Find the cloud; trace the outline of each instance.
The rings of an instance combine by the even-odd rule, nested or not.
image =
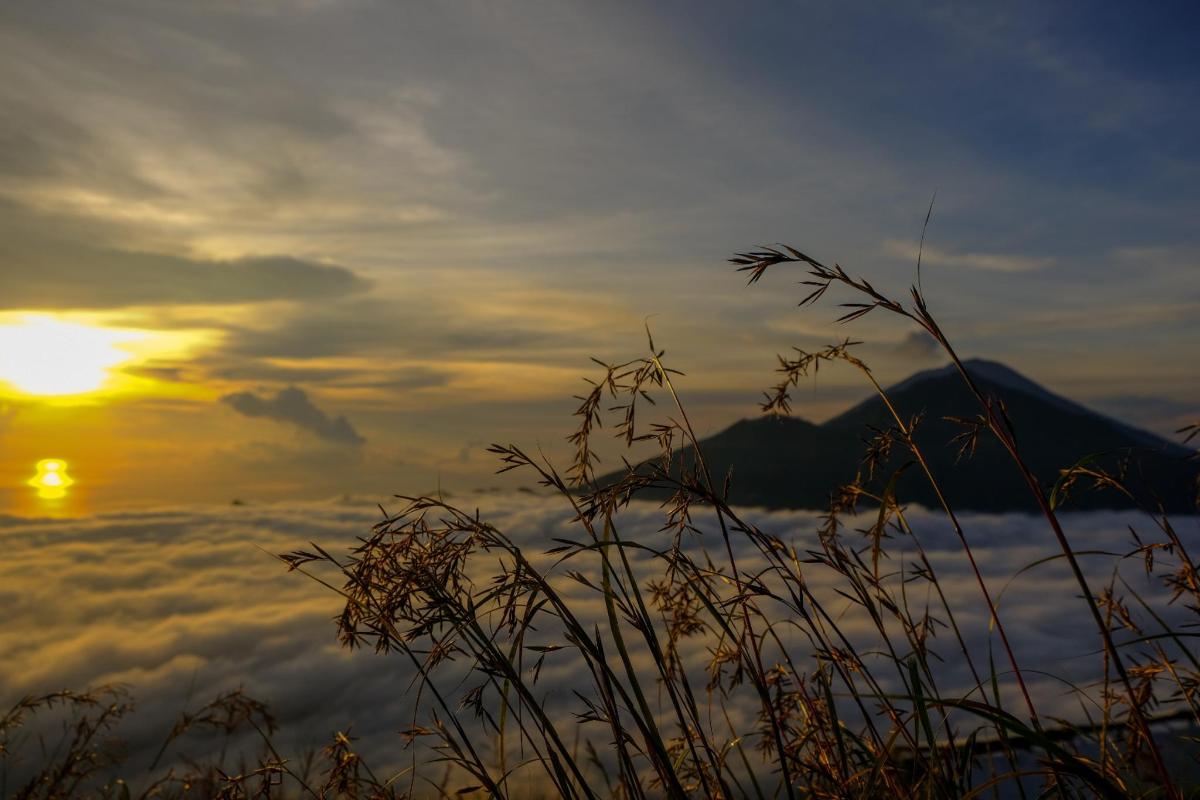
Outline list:
[[[890,255],[915,262],[920,251],[922,264],[982,271],[1007,272],[1024,272],[1040,270],[1053,266],[1056,262],[1054,258],[990,252],[957,252],[943,249],[926,244],[922,250],[916,243],[899,240],[889,240],[885,242],[885,251]]]
[[[344,267],[284,256],[270,256],[220,260],[197,259],[164,254],[92,247],[45,237],[0,238],[0,308],[41,309],[90,309],[159,304],[222,304],[286,300],[316,300],[342,296],[367,289],[369,282]]]
[[[330,441],[354,445],[361,445],[365,440],[343,416],[332,418],[315,406],[303,390],[293,386],[279,391],[272,397],[260,396],[248,391],[224,395],[221,400],[243,415],[251,417],[262,417],[292,424]]]
[[[446,386],[453,376],[449,371],[425,366],[410,366],[389,371],[385,370],[371,376],[362,375],[345,383],[350,386],[396,391],[406,391]]]
[[[302,361],[298,364],[279,364],[266,359],[236,356],[231,358],[217,356],[195,360],[195,365],[203,368],[208,376],[224,380],[251,382],[258,385],[269,384],[318,384],[350,389],[370,389],[395,392],[442,387],[450,383],[453,373],[449,370],[421,364],[379,366],[369,363],[356,366],[321,366],[319,359],[309,363]],[[141,371],[126,368],[126,372]]]
[[[291,383],[301,382],[305,384],[335,382],[355,374],[355,371],[348,368],[303,366],[281,366],[264,360],[247,358],[229,362],[206,363],[210,375],[221,379],[250,381],[258,383],[268,382]]]
[[[939,349],[938,343],[924,331],[911,331],[894,347],[894,352],[904,357],[912,359],[927,359],[936,355]]]
[[[16,418],[18,411],[18,407],[6,401],[0,401],[0,438],[6,433],[12,422]]]
[[[258,327],[232,327],[222,354],[232,359],[238,357],[288,359],[311,359],[331,356],[358,355],[395,347],[400,334],[405,331],[405,318],[398,316],[393,308],[379,298],[363,297],[339,303],[323,303],[269,320],[269,325]]]
[[[190,379],[186,367],[151,362],[143,365],[126,365],[121,368],[121,372],[127,374],[159,381],[174,382],[183,382]]]
[[[213,358],[219,368],[239,364],[254,369],[245,359],[289,361],[297,368],[306,360],[355,357],[372,359],[371,369],[378,373],[399,356],[407,361],[423,361],[433,357],[443,362],[469,360],[493,362],[529,361],[544,363],[567,355],[572,363],[584,363],[591,353],[602,352],[605,341],[614,334],[613,323],[627,323],[629,331],[639,330],[637,320],[620,317],[608,297],[598,292],[582,300],[564,292],[547,292],[532,281],[501,275],[480,275],[468,290],[451,282],[439,285],[435,276],[423,281],[421,302],[383,290],[282,310],[268,318],[246,323],[226,323],[227,336]]]
[[[472,460],[472,454],[483,450],[487,443],[481,440],[475,440],[465,443],[459,451],[456,459],[461,463],[466,463]]]
[[[1098,409],[1118,419],[1162,433],[1169,440],[1176,441],[1181,438],[1177,433],[1178,429],[1200,417],[1200,403],[1159,396],[1135,394],[1121,394],[1090,397],[1088,402]]]
[[[407,760],[395,732],[411,722],[410,670],[403,661],[365,651],[349,652],[337,645],[332,620],[339,609],[338,596],[300,575],[288,572],[268,555],[317,543],[337,555],[379,521],[379,511],[365,498],[352,501],[164,509],[61,520],[34,520],[0,516],[0,599],[7,615],[0,631],[0,710],[25,693],[119,681],[131,685],[140,709],[121,730],[136,769],[147,766],[178,713],[238,685],[269,703],[283,726],[278,743],[292,755],[353,724],[364,753],[378,766]],[[1096,666],[1096,637],[1067,568],[1052,561],[1017,577],[1004,593],[1000,613],[1042,708],[1070,717],[1078,712],[1077,702],[1054,681],[1036,675],[1042,668],[1086,684]],[[968,647],[980,655],[996,644],[970,570],[962,556],[955,533],[940,514],[911,507],[907,519],[921,539],[953,606]],[[986,578],[996,591],[1021,568],[1051,553],[1053,542],[1042,521],[1026,515],[960,515]],[[576,537],[570,507],[559,499],[525,495],[476,495],[463,501],[519,544],[538,567],[549,570],[554,559],[541,554],[555,537]],[[1144,525],[1137,513],[1064,513],[1067,535],[1087,537],[1089,549],[1121,551],[1128,547],[1128,525]],[[816,563],[804,565],[809,589],[837,610],[839,628],[857,642],[870,641],[872,624],[837,594],[843,579]],[[746,512],[748,521],[803,548],[815,547],[819,516],[811,512]],[[574,709],[570,691],[580,685],[576,665],[557,656],[548,659],[539,687],[563,718]],[[623,538],[650,543],[662,540],[660,508],[636,501],[617,518]],[[575,601],[583,626],[603,625],[604,607],[596,595],[562,578],[563,569],[598,570],[578,557],[558,566],[555,580]],[[947,661],[933,663],[945,685],[969,683],[952,637],[935,636],[930,645]],[[703,533],[686,541],[686,547],[722,546],[714,521],[697,512],[695,522]],[[1121,572],[1152,603],[1164,597],[1139,574],[1141,562],[1129,561]],[[761,566],[753,549],[741,538],[733,540],[739,563],[750,572]],[[1109,580],[1111,561],[1092,557],[1083,562],[1091,578]],[[920,580],[907,584],[910,603],[937,603]],[[896,562],[913,554],[904,540],[884,542]],[[702,640],[690,643],[687,664],[707,663]],[[172,752],[203,756],[186,740],[173,746]],[[1166,607],[1172,620],[1187,611]],[[808,646],[796,638],[798,658]]]

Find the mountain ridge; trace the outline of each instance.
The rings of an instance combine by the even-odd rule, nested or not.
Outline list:
[[[1167,511],[1196,511],[1194,500],[1200,467],[1188,448],[1100,413],[1045,388],[1002,363],[972,358],[963,365],[982,392],[1000,397],[1014,425],[1019,452],[1048,492],[1061,471],[1092,455],[1091,465],[1112,471],[1126,467],[1135,497],[1152,507],[1161,504]],[[792,416],[769,416],[740,420],[699,443],[715,479],[730,475],[731,503],[772,508],[826,508],[832,493],[852,480],[860,467],[866,439],[875,431],[893,428],[894,421],[880,397],[872,396],[820,424]],[[959,510],[994,511],[1036,511],[1036,504],[1015,465],[994,437],[984,431],[972,456],[958,459],[958,446],[951,441],[963,428],[946,417],[975,417],[979,407],[952,363],[909,376],[884,391],[904,418],[923,415],[914,437],[950,502]],[[1069,499],[1067,507],[1079,509],[1126,508],[1137,505],[1113,490],[1101,492],[1078,487]],[[897,482],[897,497],[902,501],[937,506],[938,497],[919,470],[908,470]],[[878,492],[910,455],[898,442],[865,486]],[[690,446],[675,451],[674,472],[695,459]],[[600,478],[601,485],[619,480],[620,472]]]
[[[1107,421],[1126,430],[1131,436],[1144,440],[1148,446],[1164,446],[1187,453],[1187,449],[1176,443],[1155,434],[1093,409],[1049,390],[1010,367],[1000,362],[979,358],[972,358],[963,360],[963,365],[972,376],[980,377],[993,384],[1009,390],[1021,391],[1035,395],[1066,410],[1076,413],[1085,413]],[[884,390],[889,393],[902,391],[924,380],[957,376],[957,369],[952,362],[943,366],[918,372]],[[869,397],[837,417],[842,416],[875,399]]]

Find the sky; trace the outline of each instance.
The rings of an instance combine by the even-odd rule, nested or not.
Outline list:
[[[507,441],[559,454],[593,357],[617,363],[644,353],[648,323],[671,364],[687,373],[678,386],[702,435],[754,414],[780,352],[853,338],[885,383],[943,361],[899,321],[870,317],[848,329],[833,306],[796,309],[803,288],[783,269],[751,288],[724,262],[735,250],[784,241],[899,294],[912,282],[921,227],[936,192],[923,255],[923,283],[933,311],[962,354],[1000,360],[1054,391],[1164,435],[1196,416],[1200,245],[1200,60],[1194,52],[1200,14],[1190,3],[840,4],[416,3],[322,0],[60,2],[0,5],[0,494],[0,510],[30,516],[187,502],[369,496],[504,484],[485,446]],[[797,398],[795,414],[821,421],[865,394],[860,378],[832,370]],[[66,463],[73,483],[66,497],[45,503],[27,484],[45,459]]]

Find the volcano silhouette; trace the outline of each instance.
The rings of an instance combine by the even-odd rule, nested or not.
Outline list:
[[[964,364],[983,394],[1001,399],[1015,430],[1019,452],[1049,494],[1062,471],[1089,456],[1088,466],[1122,472],[1137,502],[1112,489],[1093,489],[1091,481],[1078,482],[1065,501],[1066,509],[1115,509],[1135,507],[1139,502],[1174,513],[1194,512],[1200,465],[1190,449],[1101,414],[1051,392],[1002,364],[973,358]],[[852,480],[861,466],[867,439],[895,423],[880,397],[875,395],[820,425],[794,417],[767,416],[739,422],[700,443],[716,484],[729,477],[731,504],[772,508],[826,509],[832,493]],[[951,504],[957,509],[994,512],[1036,510],[1036,503],[1009,455],[987,430],[980,432],[974,454],[961,454],[953,438],[965,428],[946,417],[975,418],[981,410],[953,365],[918,373],[888,389],[886,394],[905,420],[922,415],[914,437]],[[915,466],[904,471],[895,484],[899,501],[937,508],[938,500],[925,475]],[[898,442],[866,485],[880,493],[896,470],[913,456]],[[695,458],[691,447],[681,448],[673,459],[675,475]],[[600,478],[601,485],[618,480],[620,472]]]

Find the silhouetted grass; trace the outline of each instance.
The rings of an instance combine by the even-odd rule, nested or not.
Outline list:
[[[496,796],[777,798],[1184,797],[1162,750],[1195,752],[1196,740],[1161,723],[1200,724],[1200,662],[1192,648],[1194,618],[1182,626],[1120,576],[1119,564],[1134,561],[1170,589],[1169,603],[1200,612],[1200,580],[1184,539],[1161,508],[1145,508],[1147,525],[1127,553],[1113,555],[1112,579],[1103,585],[1090,584],[1056,515],[1065,501],[1091,484],[1134,495],[1121,479],[1082,462],[1065,466],[1055,487],[1042,487],[1024,461],[1002,399],[978,388],[931,312],[918,282],[902,302],[793,248],[779,246],[739,254],[731,260],[756,283],[775,267],[795,265],[807,272],[805,305],[820,302],[835,287],[850,293],[841,321],[851,323],[874,310],[890,313],[934,337],[979,406],[949,446],[968,459],[982,436],[999,441],[1043,514],[1048,560],[1066,563],[1078,588],[1077,602],[1096,629],[1095,683],[1067,687],[1080,699],[1078,719],[1048,717],[1011,642],[997,592],[977,564],[970,537],[913,435],[922,420],[901,416],[850,340],[780,360],[780,379],[763,402],[766,413],[787,413],[792,388],[822,365],[844,365],[858,372],[893,415],[890,428],[870,431],[858,476],[834,492],[809,550],[759,529],[728,503],[730,476],[712,475],[664,354],[649,337],[645,356],[600,368],[575,413],[572,460],[561,471],[547,458],[510,443],[491,447],[503,471],[519,470],[569,507],[573,532],[531,552],[484,518],[435,496],[408,497],[349,552],[333,554],[315,545],[282,556],[288,567],[317,579],[345,600],[336,624],[341,643],[397,658],[408,680],[397,685],[417,699],[402,736],[410,754],[404,767],[383,777],[371,772],[342,733],[319,755],[289,761],[270,744],[275,725],[266,708],[237,691],[181,719],[164,746],[200,727],[228,736],[248,729],[261,740],[261,759],[173,768],[133,792],[110,775],[119,757],[96,742],[131,707],[120,693],[62,694],[24,700],[0,720],[0,742],[9,743],[28,714],[62,703],[77,712],[63,747],[14,797],[277,797]],[[895,490],[901,472],[922,472],[953,529],[996,640],[997,651],[971,649],[962,622]],[[608,485],[596,482],[595,436],[612,430],[628,446],[652,441],[659,453]],[[643,493],[665,491],[661,530],[648,540],[624,538],[620,513]],[[548,702],[541,682],[546,669],[574,676],[570,702]],[[876,473],[894,452],[906,456],[877,491]],[[813,589],[817,575],[836,577],[834,594]],[[971,676],[964,686],[943,677],[952,672]]]

